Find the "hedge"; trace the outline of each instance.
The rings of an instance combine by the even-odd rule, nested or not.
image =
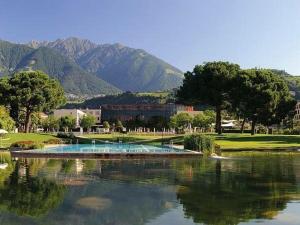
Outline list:
[[[215,149],[215,140],[213,136],[211,136],[200,134],[191,134],[193,135],[188,135],[184,137],[184,148],[189,150],[200,151],[204,153],[205,154],[209,154],[209,155],[213,153]]]
[[[24,150],[36,149],[40,149],[44,147],[44,145],[45,144],[31,141],[17,141],[19,142],[12,143],[10,147],[13,148],[20,148]]]

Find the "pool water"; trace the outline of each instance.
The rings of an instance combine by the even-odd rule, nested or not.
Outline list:
[[[0,162],[9,164],[6,168],[0,170],[0,224],[11,225],[15,224],[30,225],[177,225],[194,225],[198,224],[217,225],[253,224],[276,225],[295,225],[300,223],[300,154],[267,154],[257,153],[229,154],[228,158],[219,160],[202,157],[193,159],[118,160],[110,161],[91,160],[43,159],[24,159],[12,160],[9,154],[0,153]]]
[[[112,144],[109,143],[105,144],[95,144],[97,145],[89,144],[78,144],[54,147],[45,148],[41,150],[32,150],[29,152],[35,152],[39,153],[39,152],[43,151],[43,153],[167,153],[186,152],[185,150],[177,149],[171,147],[157,146],[146,145],[136,144],[130,144],[122,143]]]

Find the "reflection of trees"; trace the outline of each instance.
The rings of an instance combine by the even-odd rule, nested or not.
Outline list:
[[[3,152],[1,153],[0,154],[0,163],[2,164],[7,163],[8,167],[4,169],[0,169],[0,189],[4,184],[5,180],[9,177],[12,172],[14,168],[14,166],[10,156],[10,153]]]
[[[226,161],[202,160],[176,160],[104,161],[84,160],[80,161],[72,160],[49,160],[45,162],[30,160],[23,162],[11,163],[13,171],[0,188],[0,208],[14,212],[6,221],[24,221],[24,218],[15,215],[36,217],[50,213],[45,218],[27,218],[29,222],[27,224],[55,222],[76,224],[80,221],[86,224],[107,224],[142,225],[162,215],[170,209],[177,207],[176,196],[182,205],[186,216],[193,218],[195,222],[219,225],[226,224],[237,224],[242,221],[257,218],[272,218],[279,211],[284,209],[291,193],[295,193],[296,184],[294,170],[295,163],[289,158],[280,159],[272,156],[267,162],[259,159],[237,161],[231,160]],[[56,184],[66,180],[76,181],[80,180],[85,181],[82,185],[69,185],[66,194],[64,186]],[[64,201],[57,210],[51,210],[58,206],[64,198]],[[32,176],[33,172],[39,177]]]
[[[29,164],[25,165],[25,172],[24,176],[20,175],[21,163],[17,162],[15,166],[14,170],[8,179],[5,183],[4,187],[0,189],[0,201],[1,207],[17,214],[21,216],[31,216],[36,217],[47,214],[50,210],[58,206],[61,201],[62,201],[64,196],[65,188],[56,184],[55,182],[39,177],[34,177],[29,173],[30,169]]]
[[[293,168],[293,164],[291,161],[283,162],[278,158],[274,158],[264,162],[235,161],[231,166],[227,163],[223,166],[220,161],[211,161],[206,166],[207,169],[205,173],[195,173],[192,180],[184,180],[182,186],[178,189],[177,197],[182,204],[186,215],[193,218],[195,222],[199,223],[219,225],[236,224],[242,221],[246,221],[250,219],[261,218],[270,219],[276,215],[278,211],[284,209],[289,198],[286,192],[288,186],[290,193],[292,187],[295,187],[295,176]]]

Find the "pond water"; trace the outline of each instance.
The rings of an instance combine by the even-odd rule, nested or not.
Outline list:
[[[181,225],[204,224],[212,225],[251,224],[299,224],[300,218],[300,154],[261,154],[243,153],[241,154],[228,154],[229,158],[220,160],[202,158],[188,159],[117,161],[34,159],[19,159],[15,161],[11,159],[9,154],[0,154],[0,161],[8,165],[0,168],[0,224],[11,225],[104,225]]]

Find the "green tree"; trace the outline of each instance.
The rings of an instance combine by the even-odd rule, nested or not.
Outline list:
[[[119,133],[120,132],[123,130],[123,125],[121,121],[119,119],[116,124],[116,129]]]
[[[145,127],[146,126],[146,122],[147,121],[143,120],[137,116],[138,117],[136,117],[133,119],[126,121],[126,127],[132,129],[141,127]]]
[[[13,129],[15,125],[15,124],[14,120],[10,117],[8,112],[5,108],[4,106],[0,106],[0,129],[4,129],[8,131],[14,130]]]
[[[35,130],[40,126],[42,125],[42,119],[39,113],[32,113],[31,116],[31,120],[30,118],[31,124],[31,130]]]
[[[180,131],[183,131],[191,126],[191,123],[193,118],[187,113],[180,113],[175,115],[170,118],[170,125],[171,127],[176,129]]]
[[[250,69],[241,71],[238,76],[236,76],[232,95],[234,108],[235,107],[244,118],[247,118],[252,121],[251,130],[251,134],[254,136],[256,124],[259,123],[267,126],[273,124],[278,123],[288,115],[290,111],[293,111],[296,103],[290,94],[288,86],[285,80],[280,77],[269,70],[263,69]]]
[[[110,125],[108,121],[104,121],[103,123],[103,127],[106,129],[110,129]]]
[[[42,121],[42,125],[44,129],[44,130],[48,131],[52,131],[53,132],[59,129],[60,125],[60,121],[57,119],[52,115],[50,115],[50,116]]]
[[[65,117],[61,117],[59,123],[60,129],[62,129],[66,132],[67,132],[71,129],[74,129],[76,125],[76,119],[74,117],[70,116],[63,116]]]
[[[40,71],[28,71],[24,72],[20,72],[15,74],[10,78],[6,81],[1,80],[1,83],[7,85],[7,94],[5,94],[5,102],[10,104],[15,114],[19,114],[20,111],[24,112],[25,116],[25,133],[29,132],[31,120],[32,113],[43,111],[49,111],[61,105],[65,102],[64,92],[61,86],[57,80],[49,78],[49,76],[44,73]]]
[[[158,130],[162,130],[163,128],[167,128],[168,126],[168,122],[165,117],[161,116],[152,116],[147,122],[146,126],[150,128],[154,128]]]
[[[89,131],[90,131],[91,128],[94,124],[95,126],[96,120],[97,119],[93,116],[88,114],[82,118],[80,122],[80,126]]]
[[[180,102],[192,104],[206,104],[215,107],[216,115],[216,132],[220,134],[222,133],[221,122],[221,114],[222,110],[227,109],[230,105],[230,92],[232,88],[232,81],[236,76],[240,69],[239,65],[226,62],[209,62],[203,65],[196,65],[192,72],[185,72],[185,78],[183,84],[180,88],[177,93],[177,98]]]
[[[4,77],[0,79],[0,105],[3,105],[8,106],[9,104],[9,100],[8,96],[10,88],[9,82],[7,81],[9,81],[8,77]]]
[[[210,110],[207,110],[202,113],[200,113],[194,116],[192,123],[194,127],[198,127],[202,129],[207,130],[215,120],[216,115],[214,111]]]

